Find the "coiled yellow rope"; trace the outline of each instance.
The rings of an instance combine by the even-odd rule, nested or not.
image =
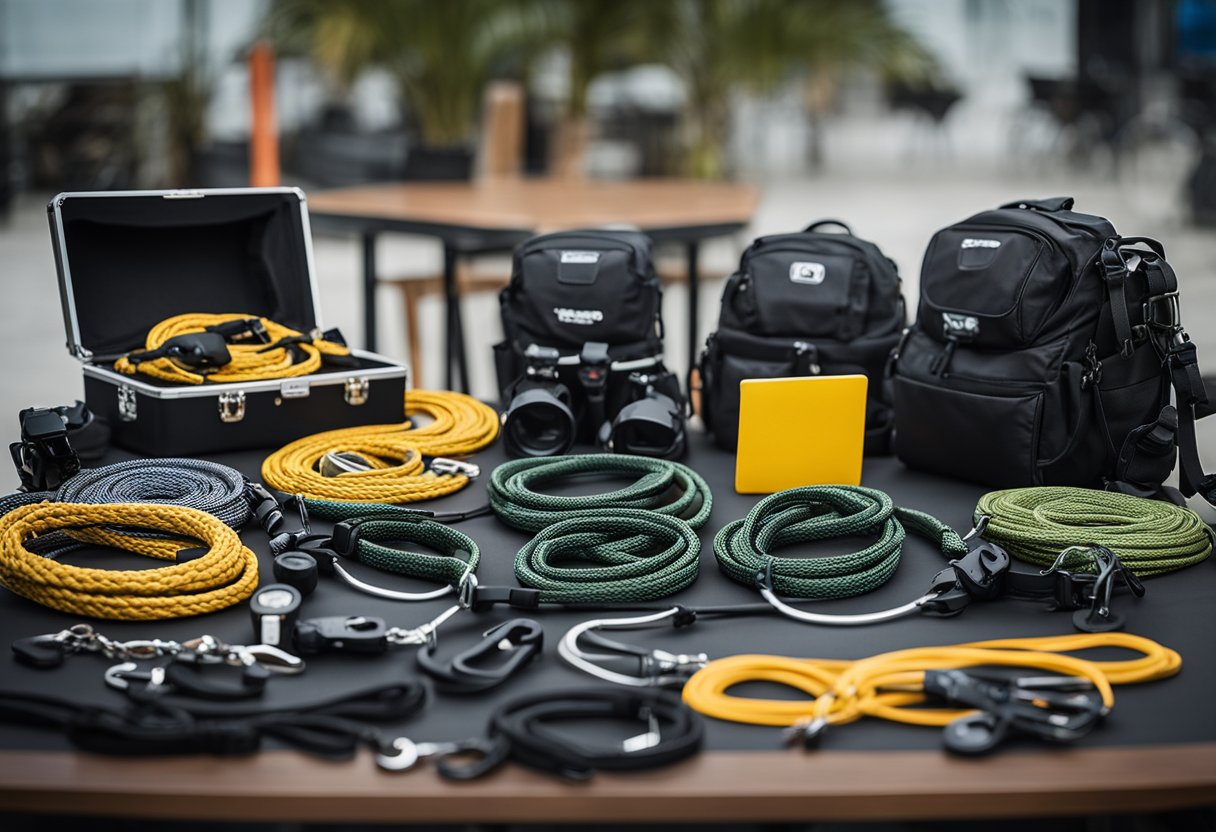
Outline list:
[[[270,343],[229,343],[231,361],[217,370],[204,374],[166,357],[135,363],[125,356],[117,360],[113,369],[127,375],[143,374],[165,381],[190,384],[233,382],[286,378],[311,374],[321,368],[323,355],[348,356],[351,352],[344,345],[318,337],[283,346],[273,346],[282,339],[300,337],[302,333],[265,318],[258,318],[270,339]],[[210,326],[258,317],[245,314],[230,313],[214,314],[193,313],[175,316],[160,322],[149,331],[144,348],[153,351],[175,336],[203,332]],[[296,361],[300,352],[305,356],[303,360]]]
[[[1109,709],[1115,701],[1111,685],[1151,681],[1175,675],[1182,668],[1180,654],[1149,639],[1125,633],[1107,633],[997,640],[895,651],[860,660],[802,659],[764,655],[741,655],[712,661],[690,678],[683,688],[683,699],[693,709],[717,719],[757,725],[788,726],[808,720],[823,720],[828,724],[843,724],[868,716],[920,726],[944,726],[970,711],[951,708],[925,708],[923,689],[924,671],[984,666],[1019,667],[1089,679]],[[753,681],[770,682],[796,689],[814,698],[809,701],[773,700],[730,695],[730,687]],[[1063,654],[1102,647],[1124,648],[1142,654],[1140,658],[1112,661],[1091,661]]]
[[[423,457],[468,455],[488,446],[497,436],[499,424],[495,410],[467,395],[455,392],[410,390],[405,397],[406,423],[339,429],[299,439],[265,458],[261,471],[264,483],[285,493],[302,494],[306,499],[348,502],[398,504],[435,498],[463,489],[469,478],[462,474],[437,474],[425,468]],[[327,453],[351,452],[363,457],[372,468],[330,476],[321,475],[318,464]],[[410,419],[421,414],[431,417],[433,422],[413,429]]]
[[[77,615],[103,619],[141,620],[185,617],[220,610],[248,598],[258,585],[257,557],[243,545],[235,531],[208,513],[183,506],[156,504],[95,504],[43,503],[21,507],[0,518],[0,585],[39,604]],[[111,570],[73,566],[31,552],[23,545],[34,536],[61,530],[84,542],[108,546],[161,560],[178,561],[178,551],[204,544],[209,550],[200,557],[149,570]],[[131,535],[114,532],[114,525],[133,529]],[[161,533],[147,536],[135,530]]]

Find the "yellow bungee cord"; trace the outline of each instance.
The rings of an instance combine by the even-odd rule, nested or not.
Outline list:
[[[1113,685],[1147,682],[1176,675],[1182,666],[1180,654],[1146,638],[1122,632],[981,641],[950,646],[916,648],[886,653],[860,660],[802,659],[768,655],[740,655],[711,661],[685,683],[683,700],[696,711],[718,719],[755,725],[820,727],[848,723],[866,716],[914,725],[942,727],[975,711],[948,707],[925,707],[928,698],[922,691],[926,671],[996,666],[1028,669],[1084,679],[1098,692],[1107,711],[1114,705]],[[735,696],[729,692],[733,686],[756,681],[778,684],[806,693],[812,700],[792,701]],[[1109,661],[1085,660],[1065,653],[1111,647],[1140,652],[1140,658]]]
[[[489,445],[497,436],[499,425],[497,414],[492,408],[467,395],[453,392],[409,390],[405,399],[406,423],[338,429],[302,438],[278,450],[264,460],[261,471],[264,483],[287,494],[299,494],[309,501],[397,504],[432,499],[460,490],[470,481],[465,473],[438,473],[426,468],[423,457],[467,456]],[[322,472],[322,460],[329,454],[354,454],[369,467],[365,470],[349,471],[330,476]],[[427,416],[433,421],[415,428],[411,419],[418,416]]]
[[[242,332],[243,338],[229,338],[227,346],[230,361],[204,373],[170,356],[139,360],[140,352],[134,352],[120,358],[114,364],[114,370],[127,375],[143,374],[163,381],[188,384],[239,382],[296,377],[313,373],[322,368],[323,357],[348,357],[351,353],[345,345],[325,339],[318,334],[305,334],[266,318],[238,313],[205,314],[191,313],[172,317],[160,322],[149,331],[145,343],[145,351],[159,351],[171,338],[207,332],[209,327],[233,327],[248,320],[252,329]],[[262,338],[253,337],[251,332],[259,326],[258,333]]]
[[[257,556],[242,544],[236,531],[215,517],[197,509],[167,504],[102,504],[38,503],[17,508],[0,518],[0,585],[39,604],[76,615],[103,619],[142,620],[186,617],[223,609],[250,597],[258,584]],[[174,563],[170,566],[147,570],[112,570],[74,566],[29,550],[25,543],[52,532],[64,532],[78,542],[107,546]],[[203,545],[209,549],[202,556],[178,562],[178,552]],[[115,532],[115,528],[132,529],[130,533]]]

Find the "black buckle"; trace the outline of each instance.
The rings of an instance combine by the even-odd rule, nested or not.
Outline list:
[[[275,534],[284,521],[282,509],[277,499],[260,483],[246,481],[245,498],[250,507],[255,519],[267,534]]]
[[[1168,332],[1172,334],[1180,325],[1180,312],[1179,295],[1176,291],[1148,297],[1142,305],[1144,324],[1151,328]]]
[[[973,600],[990,600],[1001,596],[1004,591],[1004,574],[1009,570],[1011,561],[1007,552],[998,545],[985,541],[961,558],[950,561],[950,565],[935,575],[931,582],[929,593],[931,597],[922,604],[922,611],[929,614],[947,616],[958,614]]]
[[[485,586],[477,584],[475,580],[468,580],[462,583],[460,590],[460,605],[475,612],[482,612],[499,605],[505,605],[515,609],[534,610],[539,609],[541,590],[531,588],[504,586]]]
[[[214,332],[200,332],[175,336],[167,340],[156,349],[130,353],[126,356],[129,362],[136,364],[155,359],[168,358],[197,371],[215,370],[231,362],[231,357],[226,340],[221,334]]]
[[[381,653],[388,650],[387,625],[383,619],[369,616],[331,616],[301,620],[296,624],[294,644],[297,652],[304,654],[327,652]]]
[[[978,713],[969,714],[947,725],[943,737],[946,750],[965,755],[981,755],[992,751],[1010,736],[1027,735],[1054,742],[1068,742],[1084,736],[1102,719],[1105,709],[1102,698],[1087,679],[1066,676],[986,678],[979,673],[955,670],[926,670],[923,685],[926,694],[943,698],[949,702],[979,709]]]

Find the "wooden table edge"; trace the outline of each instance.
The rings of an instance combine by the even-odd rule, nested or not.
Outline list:
[[[512,765],[479,782],[444,782],[428,767],[397,775],[376,770],[368,753],[354,761],[330,762],[280,750],[245,758],[122,759],[69,752],[0,751],[0,811],[61,815],[70,814],[172,819],[293,821],[542,822],[874,820],[992,818],[1148,812],[1216,805],[1216,742],[1142,747],[1064,748],[1038,752],[1013,752],[982,759],[958,759],[939,752],[766,751],[762,752],[711,752],[667,769],[631,774],[599,774],[590,783],[570,784]]]

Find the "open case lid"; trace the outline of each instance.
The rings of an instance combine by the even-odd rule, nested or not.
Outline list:
[[[292,187],[200,190],[86,192],[58,194],[48,205],[69,352],[85,361],[113,360],[120,354],[143,347],[147,332],[161,320],[183,313],[244,313],[263,316],[303,332],[321,327],[306,202],[303,192]]]

